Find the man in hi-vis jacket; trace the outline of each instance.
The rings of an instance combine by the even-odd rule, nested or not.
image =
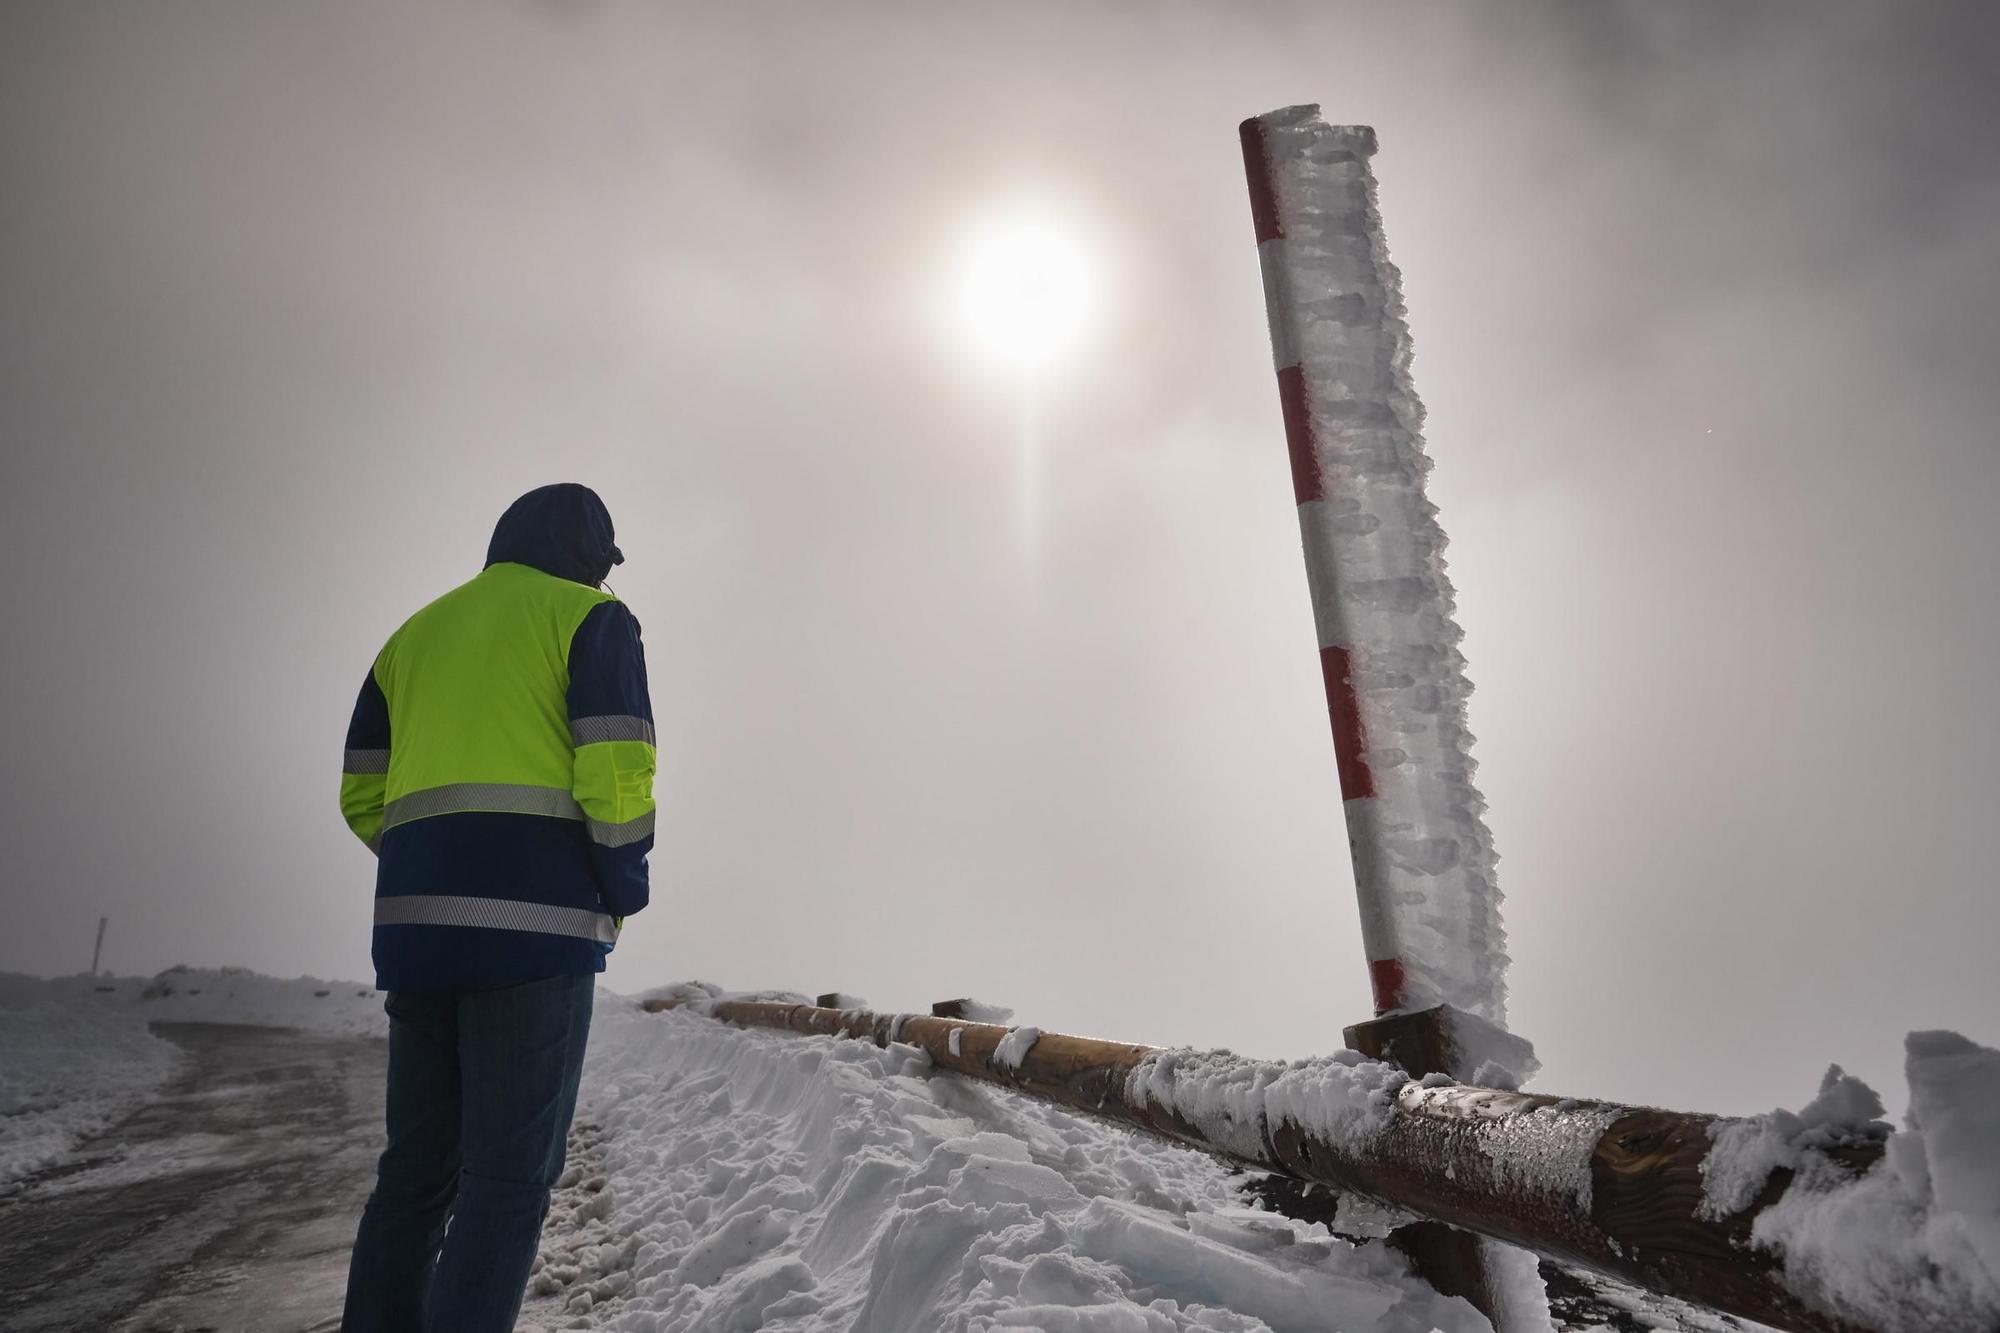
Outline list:
[[[372,955],[390,1019],[387,1142],[352,1254],[342,1333],[499,1333],[513,1328],[566,1144],[588,1032],[595,981],[625,919],[648,904],[647,855],[653,844],[655,740],[637,620],[601,583],[621,557],[606,506],[588,487],[563,483],[528,492],[500,518],[481,574],[417,612],[388,640],[363,684],[347,735],[340,805],[350,827],[378,856]]]

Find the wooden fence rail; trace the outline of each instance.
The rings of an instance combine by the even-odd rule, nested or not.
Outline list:
[[[1772,1256],[1748,1244],[1756,1214],[1782,1196],[1790,1175],[1777,1171],[1750,1209],[1720,1220],[1701,1215],[1702,1169],[1719,1117],[1422,1080],[1405,1083],[1396,1094],[1385,1127],[1361,1150],[1281,1117],[1259,1126],[1254,1149],[1233,1133],[1227,1142],[1130,1086],[1130,1075],[1158,1048],[1043,1032],[1015,1064],[996,1056],[1010,1028],[949,1017],[883,1014],[805,1004],[721,1000],[701,1007],[715,1018],[745,1026],[916,1046],[936,1067],[1120,1122],[1254,1168],[1360,1194],[1415,1214],[1605,1273],[1651,1290],[1799,1333],[1874,1333],[1801,1303],[1783,1284]],[[1858,1172],[1880,1157],[1879,1145],[1859,1145],[1839,1158]],[[654,1000],[650,1011],[680,1007],[685,1001]]]

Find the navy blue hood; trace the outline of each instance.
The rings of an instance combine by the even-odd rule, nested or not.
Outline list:
[[[487,553],[486,566],[504,562],[524,564],[560,578],[596,587],[600,586],[612,567],[624,561],[614,541],[613,522],[601,498],[589,488],[573,482],[535,488],[514,502],[498,522]]]

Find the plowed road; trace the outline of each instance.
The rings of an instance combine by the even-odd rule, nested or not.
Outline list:
[[[378,1040],[313,1036],[287,1030],[203,1024],[157,1024],[153,1031],[189,1052],[188,1064],[164,1093],[119,1125],[81,1146],[71,1160],[30,1178],[0,1201],[0,1327],[11,1333],[325,1333],[337,1330],[349,1248],[380,1147],[386,1043]]]

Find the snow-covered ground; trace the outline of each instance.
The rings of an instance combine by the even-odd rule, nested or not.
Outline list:
[[[110,1125],[142,1103],[174,1074],[181,1060],[175,1047],[147,1031],[151,1022],[217,1022],[293,1028],[354,1035],[387,1034],[380,996],[367,986],[306,978],[279,980],[240,969],[199,970],[176,967],[153,978],[78,975],[49,979],[0,972],[0,1190],[23,1176],[60,1160],[79,1140]]]
[[[550,1216],[524,1329],[873,1331],[1040,1329],[1055,1333],[1481,1331],[1486,1322],[1463,1302],[1436,1296],[1393,1250],[1247,1206],[1241,1179],[1208,1157],[991,1087],[936,1074],[914,1048],[737,1029],[687,1011],[645,1014],[636,1000],[600,990],[570,1169]],[[1909,1048],[1911,1123],[1892,1132],[1873,1093],[1837,1071],[1804,1108],[1743,1121],[1719,1135],[1706,1197],[1717,1216],[1737,1212],[1776,1168],[1795,1175],[1784,1202],[1760,1218],[1751,1243],[1775,1252],[1800,1295],[1883,1330],[2000,1327],[2000,1053],[1949,1033],[1914,1033]],[[178,1068],[176,1049],[147,1033],[147,1022],[223,1022],[372,1036],[386,1030],[380,995],[363,985],[178,968],[153,979],[0,977],[0,1185],[61,1160],[75,1141],[144,1102]],[[1586,1284],[1600,1302],[1629,1305],[1654,1327],[1703,1327],[1652,1299]],[[1836,1166],[1841,1149],[1886,1139],[1882,1162],[1857,1181]],[[1343,1234],[1366,1232],[1370,1218],[1342,1213]],[[1594,1315],[1565,1312],[1564,1328],[1595,1328]]]
[[[1234,1176],[1210,1158],[998,1090],[928,1074],[927,1061],[913,1049],[729,1028],[686,1012],[649,1015],[602,993],[581,1116],[598,1130],[547,1230],[529,1318],[544,1328],[892,1333],[1030,1328],[1063,1333],[1290,1330],[1409,1333],[1485,1329],[1483,1317],[1412,1278],[1404,1259],[1378,1242],[1352,1245],[1315,1226],[1245,1207]]]

